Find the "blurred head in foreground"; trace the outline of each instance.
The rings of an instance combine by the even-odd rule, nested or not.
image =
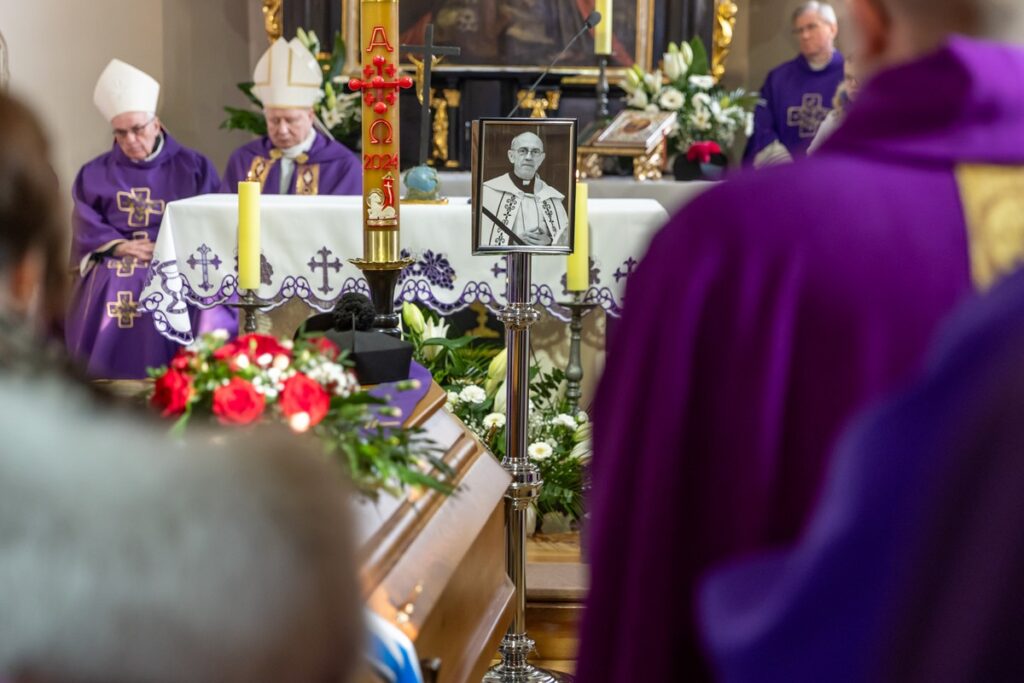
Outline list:
[[[348,682],[362,646],[362,612],[349,534],[348,499],[339,471],[321,457],[305,451],[293,436],[270,433],[251,440],[209,436],[182,444],[163,441],[163,435],[98,413],[54,385],[11,382],[0,385],[0,433],[6,434],[0,461],[0,678],[37,683],[134,682],[201,683]],[[62,430],[51,428],[55,419],[61,420]],[[116,430],[119,446],[109,438]]]

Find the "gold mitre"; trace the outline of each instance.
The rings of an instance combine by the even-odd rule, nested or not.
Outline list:
[[[159,96],[160,84],[153,78],[141,70],[118,59],[112,59],[106,67],[99,78],[94,90],[94,104],[108,122],[121,113],[134,112],[155,113]]]
[[[288,43],[282,38],[278,38],[261,57],[256,66],[253,75],[254,84],[253,92],[261,101],[265,107],[286,108],[310,108],[322,98],[322,72],[319,64],[307,48],[295,37]]]

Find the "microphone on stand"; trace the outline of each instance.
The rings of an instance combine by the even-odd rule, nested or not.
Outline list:
[[[511,118],[519,109],[522,101],[532,96],[543,79],[560,60],[568,50],[582,34],[593,28],[600,23],[602,17],[601,13],[597,11],[593,11],[586,19],[583,25],[564,47],[561,51],[534,82],[528,90],[526,95],[518,101],[514,108],[507,114],[505,118]]]

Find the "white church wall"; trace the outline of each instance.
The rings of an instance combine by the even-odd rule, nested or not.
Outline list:
[[[114,55],[161,79],[163,74],[162,0],[34,0],[30,2],[0,2],[0,29],[7,39],[10,55],[11,91],[26,100],[44,121],[53,146],[54,163],[63,187],[70,189],[77,171],[82,164],[109,148],[111,141],[109,125],[91,103],[95,83],[102,70]]]
[[[79,167],[111,146],[109,127],[92,105],[92,93],[96,80],[110,58],[117,57],[146,71],[162,83],[159,112],[168,129],[185,145],[201,150],[222,170],[231,150],[249,139],[246,134],[219,130],[224,105],[244,106],[246,100],[235,88],[235,83],[250,79],[254,52],[258,55],[266,46],[257,2],[246,0],[33,0],[29,2],[0,2],[0,28],[9,44],[12,91],[28,101],[44,121],[52,141],[55,164],[62,186],[69,191]],[[252,25],[260,31],[255,40],[249,41]]]

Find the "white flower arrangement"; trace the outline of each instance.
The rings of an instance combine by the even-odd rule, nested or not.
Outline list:
[[[669,138],[677,152],[688,153],[694,144],[715,142],[723,150],[732,146],[741,131],[749,136],[752,132],[753,112],[758,100],[758,93],[749,93],[742,89],[728,91],[721,87],[710,73],[707,51],[698,37],[689,43],[670,43],[662,59],[661,69],[647,74],[636,66],[629,70],[620,86],[627,92],[626,106],[630,108],[651,111],[671,111],[677,114],[677,127]]]

